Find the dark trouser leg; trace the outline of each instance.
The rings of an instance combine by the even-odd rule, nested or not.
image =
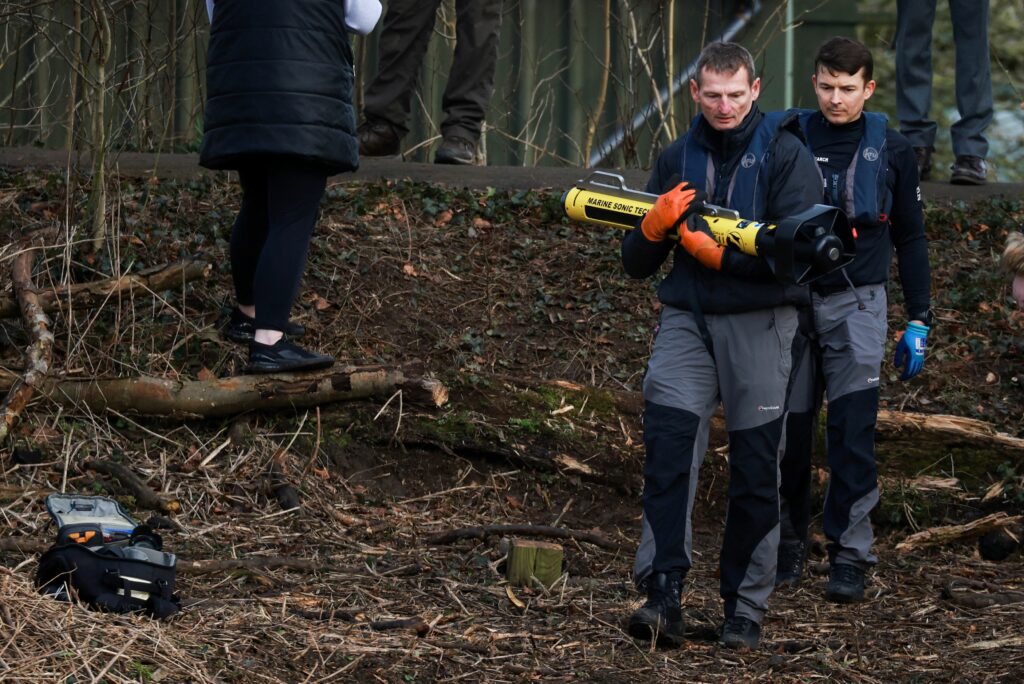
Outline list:
[[[932,64],[931,53],[932,31],[936,8],[936,0],[897,0],[896,61],[896,85],[897,117],[900,123],[900,130],[914,147],[930,147],[934,145],[937,125],[929,116],[932,94]]]
[[[767,606],[767,600],[775,583],[779,536],[778,448],[782,436],[783,422],[781,418],[749,430],[729,431],[729,465],[728,512],[720,561],[721,573],[720,584],[726,618],[739,614],[760,624]]]
[[[644,438],[646,449],[644,476],[643,511],[645,524],[649,526],[654,542],[651,570],[655,573],[678,573],[685,575],[691,566],[690,552],[691,538],[690,515],[700,458],[694,451],[700,420],[698,416],[688,411],[646,402],[644,417]]]
[[[767,601],[775,585],[779,536],[779,475],[785,406],[792,367],[792,345],[797,326],[797,313],[795,307],[786,306],[740,314],[709,316],[720,389],[729,435],[730,457],[729,503],[721,557],[720,589],[726,618],[738,616],[760,623],[767,608]]]
[[[318,214],[320,201],[326,186],[326,173],[320,166],[297,160],[285,159],[275,161],[266,168],[268,231],[258,262],[254,280],[254,303],[256,307],[256,329],[284,330],[305,268],[308,248]]]
[[[780,520],[781,542],[807,542],[811,514],[811,462],[817,427],[817,418],[820,405],[821,390],[818,371],[816,340],[812,339],[813,331],[813,315],[806,311],[808,331],[799,330],[793,340],[793,353],[794,371],[789,392],[785,430],[784,453],[780,463]]]
[[[501,0],[457,0],[456,44],[453,62],[442,100],[442,107],[446,116],[440,128],[445,136],[458,135],[475,142],[479,140],[483,121],[492,94],[498,53],[498,39],[500,27],[502,5]]]
[[[967,155],[985,158],[988,152],[988,142],[983,133],[993,119],[993,106],[988,34],[989,12],[989,0],[949,0],[953,28],[956,63],[955,83],[957,108],[961,118],[951,126],[952,147],[955,156]]]
[[[831,561],[866,567],[877,560],[871,553],[873,534],[869,515],[878,502],[877,473],[874,455],[874,427],[878,404],[878,388],[845,395],[829,402],[827,423],[828,445],[828,458],[831,474],[824,510],[823,523]]]
[[[230,238],[230,251],[231,271],[237,303],[241,305],[252,305],[254,301],[253,287],[257,265],[267,234],[267,182],[265,170],[261,167],[255,167],[239,170],[239,176],[243,194],[240,210],[233,226]]]
[[[407,123],[411,112],[412,98],[422,66],[423,60],[433,29],[440,0],[389,0],[380,36],[378,73],[366,91],[364,99],[364,114],[367,120],[388,122],[403,135],[408,132]]]
[[[807,542],[811,515],[811,464],[814,436],[817,424],[817,415],[811,412],[801,413],[790,412],[787,417],[786,428],[785,452],[780,465],[781,484],[780,489],[780,539],[784,542]]]
[[[879,500],[874,449],[874,428],[877,416],[879,376],[887,329],[887,298],[883,284],[858,287],[856,293],[848,291],[825,297],[813,295],[828,402],[827,425],[827,445],[830,480],[824,508],[823,525],[831,561],[865,568],[878,560],[870,551],[874,538],[869,514]]]

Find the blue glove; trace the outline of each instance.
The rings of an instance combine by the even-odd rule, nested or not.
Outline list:
[[[915,376],[922,370],[924,363],[929,327],[920,324],[911,322],[903,335],[897,343],[894,359],[894,364],[897,368],[906,366],[899,379],[905,381]]]

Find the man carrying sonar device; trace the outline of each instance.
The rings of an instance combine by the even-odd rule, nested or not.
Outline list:
[[[691,565],[691,518],[697,476],[708,442],[709,421],[719,402],[724,405],[730,446],[730,478],[728,512],[720,562],[720,591],[725,603],[721,643],[730,648],[755,648],[760,640],[760,626],[774,585],[779,528],[778,462],[798,305],[809,301],[806,287],[779,282],[764,256],[750,256],[732,244],[722,245],[713,236],[707,220],[695,214],[705,198],[752,221],[770,221],[800,214],[821,200],[819,173],[801,138],[794,116],[761,113],[755,105],[760,89],[751,54],[737,43],[711,43],[702,52],[689,90],[700,111],[687,133],[660,154],[645,190],[659,195],[641,223],[622,240],[622,262],[628,275],[649,278],[673,252],[674,264],[657,291],[664,308],[645,376],[643,534],[636,560],[637,581],[647,591],[647,601],[629,619],[630,634],[674,646],[683,642],[682,583]]]

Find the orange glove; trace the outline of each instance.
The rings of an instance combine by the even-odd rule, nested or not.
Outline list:
[[[659,242],[665,240],[668,234],[672,230],[700,207],[706,197],[704,192],[691,186],[684,181],[671,190],[659,196],[642,221],[641,228],[644,235],[650,242]]]
[[[707,268],[717,271],[721,271],[725,247],[717,242],[713,236],[707,223],[700,215],[694,215],[680,227],[680,241],[683,247],[700,263]]]

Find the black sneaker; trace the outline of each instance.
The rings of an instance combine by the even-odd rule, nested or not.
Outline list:
[[[794,586],[799,583],[802,577],[807,551],[807,544],[798,540],[779,542],[777,571],[775,583],[775,587]]]
[[[676,647],[683,643],[684,621],[681,608],[681,595],[682,577],[677,573],[657,573],[646,579],[648,596],[646,603],[630,616],[628,628],[629,634],[635,638],[643,640],[656,640],[656,645],[664,647],[669,646]]]
[[[932,159],[933,147],[913,147],[914,152],[917,165],[919,172],[919,180],[924,181],[930,179],[932,164]]]
[[[836,603],[851,603],[863,601],[865,589],[865,571],[859,567],[851,564],[842,564],[832,563],[829,580],[826,586],[825,597],[828,601]]]
[[[400,154],[401,136],[394,126],[385,121],[366,121],[358,128],[359,148],[359,155],[368,157],[395,156]]]
[[[253,341],[255,330],[255,320],[244,313],[235,306],[230,313],[227,327],[224,334],[227,339],[233,342],[241,344],[247,344]],[[304,326],[289,321],[285,324],[285,328],[282,332],[290,339],[298,339],[304,336],[306,332]]]
[[[953,184],[966,184],[975,185],[984,184],[987,179],[987,162],[980,157],[967,155],[956,156],[955,163],[951,166],[951,175],[950,182]]]
[[[249,363],[245,369],[246,373],[252,374],[299,371],[327,368],[334,364],[335,359],[331,356],[309,351],[283,338],[273,345],[265,345],[254,341],[250,343]]]
[[[450,136],[445,136],[435,155],[434,163],[445,164],[452,164],[471,165],[475,163],[476,159],[476,143],[466,138],[459,136],[454,135]]]
[[[719,641],[720,645],[730,649],[748,649],[752,650],[758,648],[760,637],[760,625],[752,620],[741,616],[734,616],[726,618]]]

